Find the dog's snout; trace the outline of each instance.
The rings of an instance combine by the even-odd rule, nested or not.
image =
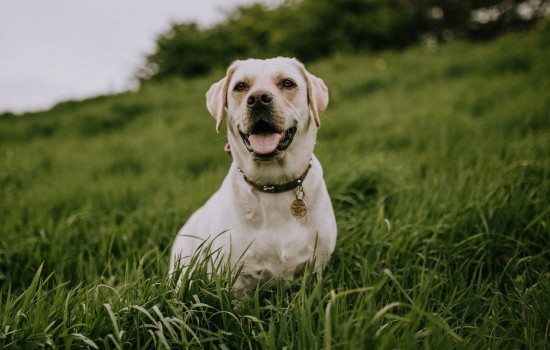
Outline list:
[[[273,100],[273,95],[270,91],[264,90],[253,91],[248,97],[247,100],[247,105],[250,107],[269,106],[272,104]]]

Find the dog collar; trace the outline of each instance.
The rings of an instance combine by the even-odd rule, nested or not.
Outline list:
[[[311,166],[312,161],[310,160],[305,170],[300,177],[289,182],[282,184],[264,184],[266,185],[259,184],[249,179],[244,173],[240,167],[237,168],[246,183],[257,190],[266,193],[280,193],[289,191],[294,189],[298,187],[302,188],[302,184],[308,173]]]

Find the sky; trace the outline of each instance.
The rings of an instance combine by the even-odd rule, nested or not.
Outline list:
[[[0,113],[8,111],[18,113],[48,109],[60,101],[77,100],[99,95],[114,93],[135,88],[134,73],[143,65],[146,55],[154,51],[156,37],[169,28],[171,23],[194,21],[205,27],[224,20],[226,13],[237,6],[257,2],[272,4],[280,2],[276,0],[0,0]]]

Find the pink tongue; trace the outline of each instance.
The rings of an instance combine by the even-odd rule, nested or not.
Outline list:
[[[253,134],[249,135],[249,139],[251,146],[253,150],[256,154],[260,154],[262,155],[271,153],[276,150],[281,138],[281,134],[275,133],[262,133],[258,134]]]

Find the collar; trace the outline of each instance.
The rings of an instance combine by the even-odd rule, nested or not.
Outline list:
[[[268,193],[279,193],[286,192],[301,186],[308,173],[311,166],[312,161],[311,158],[305,170],[301,176],[289,182],[282,184],[266,184],[262,185],[255,182],[249,179],[244,173],[241,168],[237,167],[244,180],[252,187],[257,190],[261,192]]]

